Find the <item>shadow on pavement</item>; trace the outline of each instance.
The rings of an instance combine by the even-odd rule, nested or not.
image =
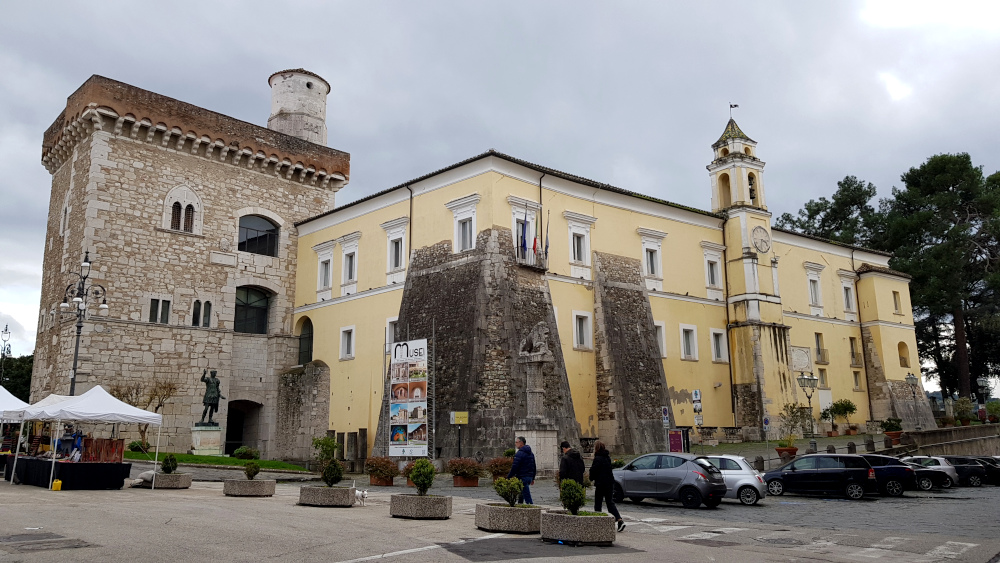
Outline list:
[[[620,546],[604,547],[587,546],[575,547],[544,542],[538,536],[526,536],[522,537],[507,537],[457,544],[443,544],[442,548],[453,554],[460,556],[472,562],[500,561],[514,559],[577,557],[590,555],[613,556],[636,553],[643,553],[644,551]]]

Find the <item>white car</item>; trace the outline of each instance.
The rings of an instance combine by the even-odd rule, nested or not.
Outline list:
[[[915,463],[925,467],[936,469],[943,471],[948,475],[951,480],[953,485],[958,485],[960,481],[957,470],[946,458],[935,456],[912,456],[901,458],[901,461]]]
[[[719,469],[725,480],[727,487],[725,498],[738,499],[743,505],[753,505],[766,496],[766,485],[762,476],[745,458],[735,455],[724,454],[705,456],[711,464]]]

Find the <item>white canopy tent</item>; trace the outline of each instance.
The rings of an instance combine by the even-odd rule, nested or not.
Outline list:
[[[78,396],[67,396],[51,395],[33,405],[4,411],[4,417],[21,422],[21,431],[26,420],[56,421],[55,428],[59,428],[62,421],[87,422],[152,424],[158,426],[156,452],[153,464],[158,463],[158,448],[162,423],[162,415],[134,407],[115,398],[99,385]],[[55,464],[55,456],[53,452],[49,487],[51,488]],[[13,468],[16,469],[20,440],[18,442]],[[152,487],[155,488],[155,471]],[[14,480],[12,475],[11,484]]]
[[[6,411],[20,409],[30,406],[14,396],[2,386],[0,386],[0,422],[17,422],[13,419],[9,419],[5,414]]]

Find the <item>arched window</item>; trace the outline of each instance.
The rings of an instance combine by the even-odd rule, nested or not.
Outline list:
[[[185,207],[184,220],[184,226],[183,230],[190,233],[193,232],[193,228],[195,216],[195,209],[193,205],[189,204]]]
[[[239,225],[239,237],[238,250],[245,252],[270,256],[277,256],[279,227],[264,217],[253,215],[248,215],[240,218]]]
[[[172,206],[171,219],[171,229],[176,230],[180,230],[181,226],[181,213],[182,207],[179,202],[174,202]]]
[[[748,176],[749,192],[749,196],[752,202],[755,202],[757,198],[757,186],[756,177],[753,173],[749,173]]]
[[[210,327],[211,313],[212,305],[210,301],[205,301],[203,308],[203,320],[202,327]]]
[[[909,368],[910,364],[908,351],[908,347],[905,342],[899,342],[898,347],[899,361],[900,367]]]
[[[270,295],[261,289],[248,286],[237,287],[235,314],[234,331],[239,333],[260,334],[267,334],[267,327]]]
[[[730,178],[728,174],[723,174],[719,176],[718,186],[720,209],[725,209],[731,207],[732,203],[731,197]]]
[[[721,156],[723,156],[724,157],[729,155],[730,153],[730,152],[728,148],[723,148],[721,151]]]
[[[303,365],[312,361],[313,351],[313,326],[310,319],[306,318],[302,325],[299,337],[299,345],[298,364]]]
[[[748,147],[744,147],[744,153],[749,156],[751,155],[751,149]]]
[[[201,318],[201,300],[195,300],[194,303],[192,317],[192,326],[199,326]]]

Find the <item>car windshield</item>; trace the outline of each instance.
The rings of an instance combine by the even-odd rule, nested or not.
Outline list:
[[[707,469],[711,473],[720,473],[719,469],[715,467],[709,459],[700,457],[692,460],[697,464]]]

